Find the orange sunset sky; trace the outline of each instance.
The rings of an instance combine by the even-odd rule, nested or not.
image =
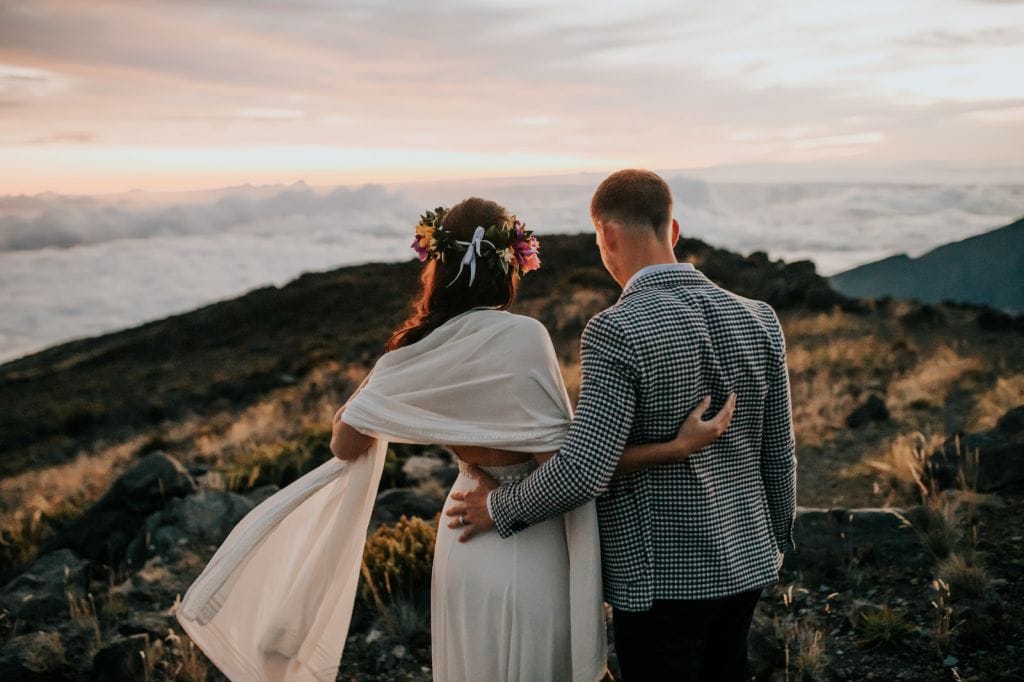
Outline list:
[[[161,1],[0,1],[0,194],[209,188],[251,182],[332,184],[607,170],[628,165],[683,169],[736,164],[957,163],[996,169],[1021,164],[1024,138],[1024,2],[972,0],[701,2],[391,2],[196,0]]]

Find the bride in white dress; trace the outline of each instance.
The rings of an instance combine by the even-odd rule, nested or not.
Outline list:
[[[413,314],[388,342],[387,349],[356,392],[335,416],[331,449],[337,456],[262,502],[238,523],[185,595],[176,616],[191,639],[232,680],[335,680],[346,637],[369,518],[389,441],[444,445],[460,459],[460,473],[451,491],[475,488],[467,467],[474,463],[503,483],[524,477],[560,446],[573,414],[548,332],[537,320],[503,310],[513,302],[521,275],[540,266],[536,240],[514,216],[494,202],[473,198],[422,216],[413,245],[425,265]],[[607,674],[599,541],[595,507],[593,501],[563,516],[536,525],[506,540],[492,532],[464,545],[445,522],[438,526],[431,587],[432,670],[435,681],[599,680]],[[712,441],[732,416],[726,408],[711,421],[702,421],[703,405],[687,418],[674,442],[627,446],[616,473],[682,459]]]

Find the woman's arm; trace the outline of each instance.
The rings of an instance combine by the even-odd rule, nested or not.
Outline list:
[[[697,451],[715,441],[728,427],[734,412],[736,401],[736,393],[731,393],[722,409],[711,419],[706,421],[701,418],[710,405],[710,396],[706,398],[687,416],[673,440],[664,442],[629,445],[625,447],[614,473],[616,476],[630,473],[657,465],[681,461]]]
[[[330,448],[335,457],[344,461],[356,459],[367,451],[374,441],[374,437],[364,434],[342,421],[342,416],[345,408],[344,404],[336,413],[333,420]]]
[[[330,448],[334,456],[344,461],[354,460],[369,449],[375,439],[359,431],[342,421],[342,416],[347,405],[366,384],[370,375],[367,375],[346,402],[335,413],[332,423],[332,436],[330,444]]]

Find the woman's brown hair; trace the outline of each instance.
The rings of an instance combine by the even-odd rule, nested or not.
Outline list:
[[[507,309],[514,302],[519,282],[519,275],[511,270],[508,274],[479,261],[473,286],[469,286],[469,267],[465,268],[462,274],[455,280],[459,270],[460,254],[449,254],[444,261],[431,259],[425,263],[420,279],[420,288],[412,307],[411,314],[388,339],[385,348],[390,351],[418,341],[452,317],[478,306],[486,306]],[[511,225],[513,217],[506,208],[495,202],[472,196],[451,207],[444,216],[442,225],[460,241],[470,241],[477,226]]]

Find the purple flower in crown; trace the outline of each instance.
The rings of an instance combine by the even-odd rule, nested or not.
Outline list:
[[[434,239],[434,234],[435,228],[421,223],[416,226],[416,235],[411,245],[418,255],[419,260],[424,263],[429,257],[431,252],[436,246]]]
[[[525,223],[516,219],[513,226],[513,233],[511,243],[519,268],[523,273],[539,269],[540,261],[538,253],[539,249],[539,242],[531,233],[525,229]]]

